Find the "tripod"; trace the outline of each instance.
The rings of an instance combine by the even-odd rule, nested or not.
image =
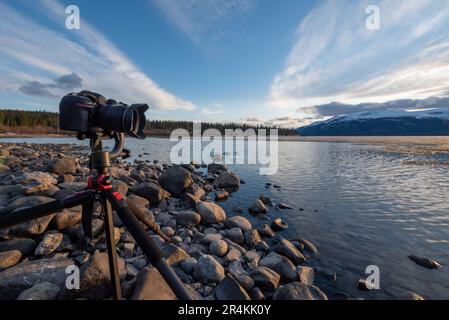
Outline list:
[[[114,185],[110,175],[111,159],[120,156],[129,156],[129,151],[123,149],[124,143],[124,134],[115,134],[115,146],[111,152],[103,151],[101,138],[96,134],[91,137],[90,144],[91,149],[90,162],[90,173],[87,186],[85,190],[63,199],[15,211],[9,214],[0,216],[0,228],[5,228],[48,215],[65,209],[82,205],[82,224],[85,235],[91,239],[99,237],[104,231],[108,254],[113,299],[117,300],[121,299],[121,292],[112,214],[112,210],[114,210],[149,260],[151,264],[157,268],[161,275],[170,287],[179,300],[192,300],[191,296],[182,282],[167,262],[162,252],[155,242],[142,226],[136,215],[145,223],[158,234],[166,238],[155,223],[146,221],[142,212],[135,205],[129,205]],[[95,201],[100,203],[104,217],[104,225],[97,231],[92,233],[92,222]]]

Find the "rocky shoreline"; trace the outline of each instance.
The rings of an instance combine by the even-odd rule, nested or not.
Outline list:
[[[169,263],[196,299],[244,300],[327,299],[327,295],[314,285],[315,270],[306,266],[309,256],[317,252],[316,246],[304,239],[286,240],[281,233],[287,226],[280,218],[271,220],[264,216],[272,200],[263,196],[258,199],[251,199],[247,209],[251,214],[260,218],[257,227],[244,217],[242,207],[226,213],[217,202],[224,201],[244,183],[237,175],[221,164],[172,166],[141,160],[136,160],[132,163],[117,161],[112,170],[115,185],[128,202],[140,208],[148,220],[156,223],[169,241],[147,230],[160,246]],[[81,207],[76,207],[0,231],[0,299],[110,299],[111,293],[105,238],[90,241],[86,240],[81,225]],[[17,209],[67,197],[85,188],[88,174],[88,149],[77,145],[51,144],[0,143],[0,214],[11,214]],[[174,295],[156,270],[152,267],[118,217],[114,214],[114,221],[123,299],[175,299]],[[66,284],[68,267],[75,265],[80,269],[80,288],[68,290]],[[96,208],[93,222],[94,226],[101,227],[100,208]],[[289,209],[287,204],[276,204],[281,209]]]

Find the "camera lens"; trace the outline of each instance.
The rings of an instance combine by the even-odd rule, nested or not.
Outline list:
[[[147,111],[149,107],[145,104],[137,104],[129,106],[119,104],[117,105],[111,105],[102,107],[97,110],[94,122],[96,126],[100,127],[107,132],[116,132],[128,134],[129,136],[140,139],[144,139],[145,135],[143,131],[145,127],[146,123],[145,111]]]

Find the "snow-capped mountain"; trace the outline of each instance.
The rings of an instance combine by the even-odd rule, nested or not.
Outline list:
[[[298,129],[299,134],[303,136],[330,136],[369,135],[449,135],[449,108],[436,108],[417,111],[398,111],[392,110],[360,112],[337,116],[331,118],[324,121],[315,122],[307,126],[302,127]]]

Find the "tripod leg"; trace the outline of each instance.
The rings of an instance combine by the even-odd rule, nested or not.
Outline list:
[[[120,300],[121,296],[120,277],[118,267],[116,248],[115,241],[115,235],[113,223],[111,204],[107,200],[103,195],[102,197],[102,205],[104,209],[105,216],[104,218],[105,230],[105,234],[108,253],[109,265],[110,274],[111,278],[111,282],[113,293],[113,298],[116,300]]]
[[[156,234],[163,238],[166,242],[170,242],[170,238],[163,233],[160,229],[160,228],[156,223],[145,216],[141,209],[131,202],[127,201],[128,206],[136,217],[147,226]]]
[[[0,228],[5,228],[25,222],[29,220],[40,218],[62,210],[66,208],[71,208],[93,200],[93,192],[89,191],[84,191],[75,195],[59,200],[52,201],[47,203],[14,211],[14,212],[3,215],[0,215]]]
[[[157,268],[161,275],[170,287],[179,300],[192,300],[192,297],[182,282],[177,275],[169,265],[164,257],[162,252],[150,235],[144,230],[139,221],[130,209],[126,202],[118,191],[110,191],[106,193],[107,197],[115,211],[116,211],[120,218],[150,261],[151,264]]]

